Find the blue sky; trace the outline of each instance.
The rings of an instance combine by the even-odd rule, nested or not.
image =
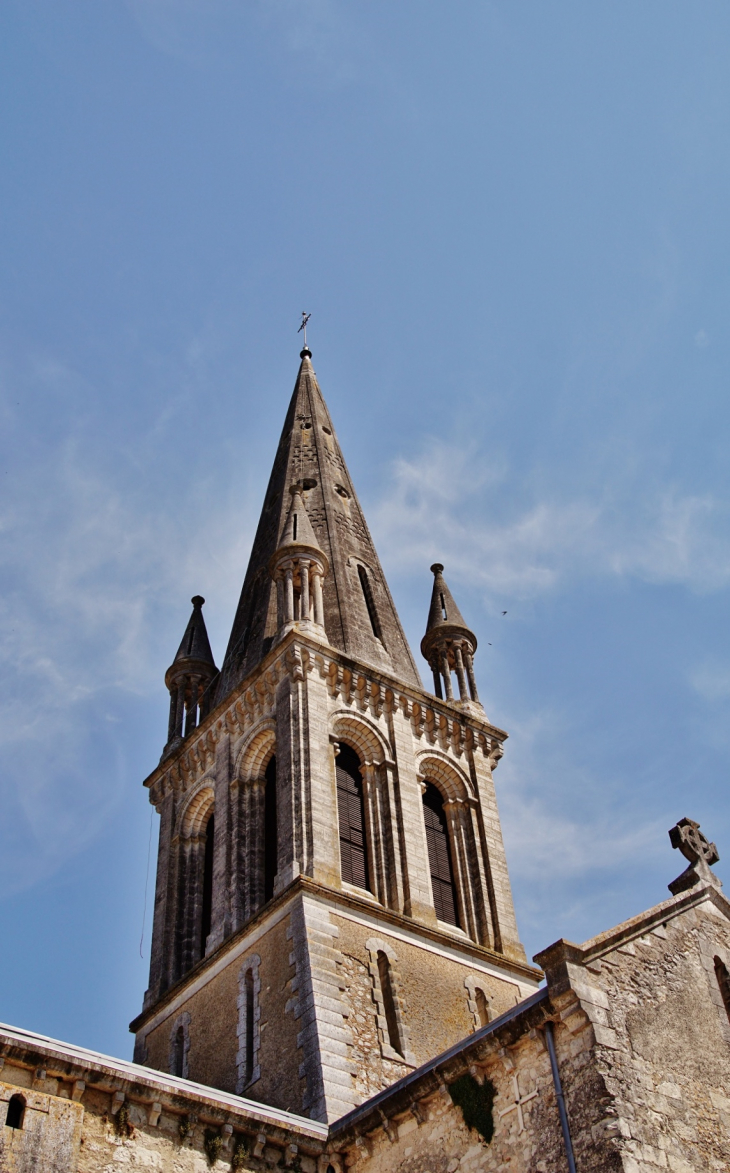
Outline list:
[[[561,935],[579,941],[661,900],[683,865],[666,832],[684,814],[697,819],[721,851],[718,874],[728,876],[730,490],[729,449],[730,11],[726,3],[613,3],[398,0],[6,0],[0,12],[1,148],[0,410],[2,417],[0,536],[0,658],[3,694],[0,854],[0,1019],[126,1057],[146,981],[156,817],[140,958],[151,817],[141,781],[156,763],[167,731],[164,675],[188,619],[190,595],[201,592],[214,651],[220,663],[298,359],[297,317],[309,309],[315,366],[413,649],[418,652],[436,558],[481,642],[475,665],[488,716],[511,733],[496,779],[520,927],[529,955]]]

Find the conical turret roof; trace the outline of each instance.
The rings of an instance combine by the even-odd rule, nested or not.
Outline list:
[[[214,675],[217,671],[212,652],[202,611],[205,600],[202,596],[197,595],[192,598],[193,609],[183,637],[173,662],[168,671],[167,676],[179,667],[193,663],[200,666],[210,665],[210,676]]]
[[[328,642],[346,655],[392,672],[405,682],[420,686],[420,679],[334,431],[333,425],[312,365],[310,352],[305,348],[275,458],[215,698],[219,701],[262,660],[274,642],[277,620],[276,589],[268,570],[269,560],[279,544],[290,509],[290,485],[300,483],[306,498],[306,515],[317,543],[328,559],[330,569],[323,582],[325,625]]]
[[[430,566],[434,577],[431,601],[426,630],[421,645],[422,654],[428,659],[433,648],[441,637],[450,638],[457,634],[467,635],[476,650],[477,643],[476,637],[466,623],[455,601],[443,576],[444,566],[438,562]]]
[[[308,516],[301,485],[297,483],[291,487],[291,503],[282,534],[278,544],[277,550],[282,550],[291,546],[297,547],[302,546],[315,550],[322,551],[320,547]]]

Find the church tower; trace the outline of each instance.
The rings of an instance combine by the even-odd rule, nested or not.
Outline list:
[[[435,564],[432,602],[421,650],[433,671],[435,695],[423,689],[305,345],[221,671],[215,668],[198,595],[179,651],[165,678],[171,696],[168,737],[160,763],[146,781],[160,824],[150,981],[142,1012],[133,1023],[138,1062],[323,1121],[333,1121],[533,992],[541,974],[527,963],[517,932],[492,778],[506,734],[490,723],[478,699],[472,661],[477,645]]]

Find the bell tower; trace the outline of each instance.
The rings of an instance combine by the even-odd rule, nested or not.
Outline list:
[[[535,990],[541,974],[527,963],[517,932],[492,776],[507,735],[489,721],[478,699],[473,663],[477,640],[458,611],[437,563],[423,652],[434,673],[435,694],[423,689],[306,348],[281,435],[230,638],[220,673],[210,651],[198,597],[181,647],[165,679],[171,695],[170,727],[161,762],[144,783],[161,818],[150,978],[142,1012],[132,1024],[137,1061],[323,1121],[333,1121]]]

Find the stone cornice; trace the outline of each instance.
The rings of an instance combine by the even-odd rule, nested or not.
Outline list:
[[[154,1127],[161,1111],[218,1127],[227,1124],[262,1141],[283,1147],[290,1142],[303,1146],[315,1155],[321,1152],[328,1133],[327,1126],[307,1118],[133,1063],[107,1056],[10,1026],[0,1025],[0,1052],[6,1063],[36,1072],[34,1086],[43,1091],[51,1080],[74,1085],[72,1098],[81,1100],[86,1089],[109,1094],[112,1114],[125,1100],[139,1104],[146,1110]]]
[[[715,885],[705,884],[694,888],[659,904],[607,931],[580,944],[560,939],[534,956],[533,960],[544,969],[553,988],[553,977],[568,964],[584,965],[636,940],[692,908],[707,902],[711,903],[730,920],[730,902]]]
[[[487,948],[465,937],[456,937],[435,927],[389,909],[372,900],[362,898],[351,892],[326,886],[306,876],[297,876],[287,888],[270,901],[239,929],[220,944],[215,950],[199,961],[155,1002],[146,1007],[130,1024],[130,1031],[136,1033],[168,1005],[176,1000],[183,991],[209,969],[214,969],[228,952],[235,954],[238,945],[267,919],[302,892],[320,896],[335,904],[355,909],[394,927],[404,929],[434,943],[469,954],[477,960],[485,961],[513,976],[525,978],[529,981],[540,981],[543,975],[540,969]]]
[[[163,759],[145,780],[152,802],[158,805],[167,789],[166,783],[178,784],[208,768],[214,762],[216,745],[224,734],[239,735],[256,720],[274,709],[276,684],[286,675],[303,680],[307,673],[316,670],[326,679],[331,695],[341,695],[347,703],[378,716],[389,706],[400,709],[411,721],[417,736],[425,736],[434,742],[440,738],[458,745],[466,739],[467,731],[494,767],[502,754],[502,745],[508,734],[480,716],[474,705],[440,700],[423,689],[404,684],[381,669],[352,659],[308,634],[296,630],[288,633],[241,683],[232,690],[185,740]]]

